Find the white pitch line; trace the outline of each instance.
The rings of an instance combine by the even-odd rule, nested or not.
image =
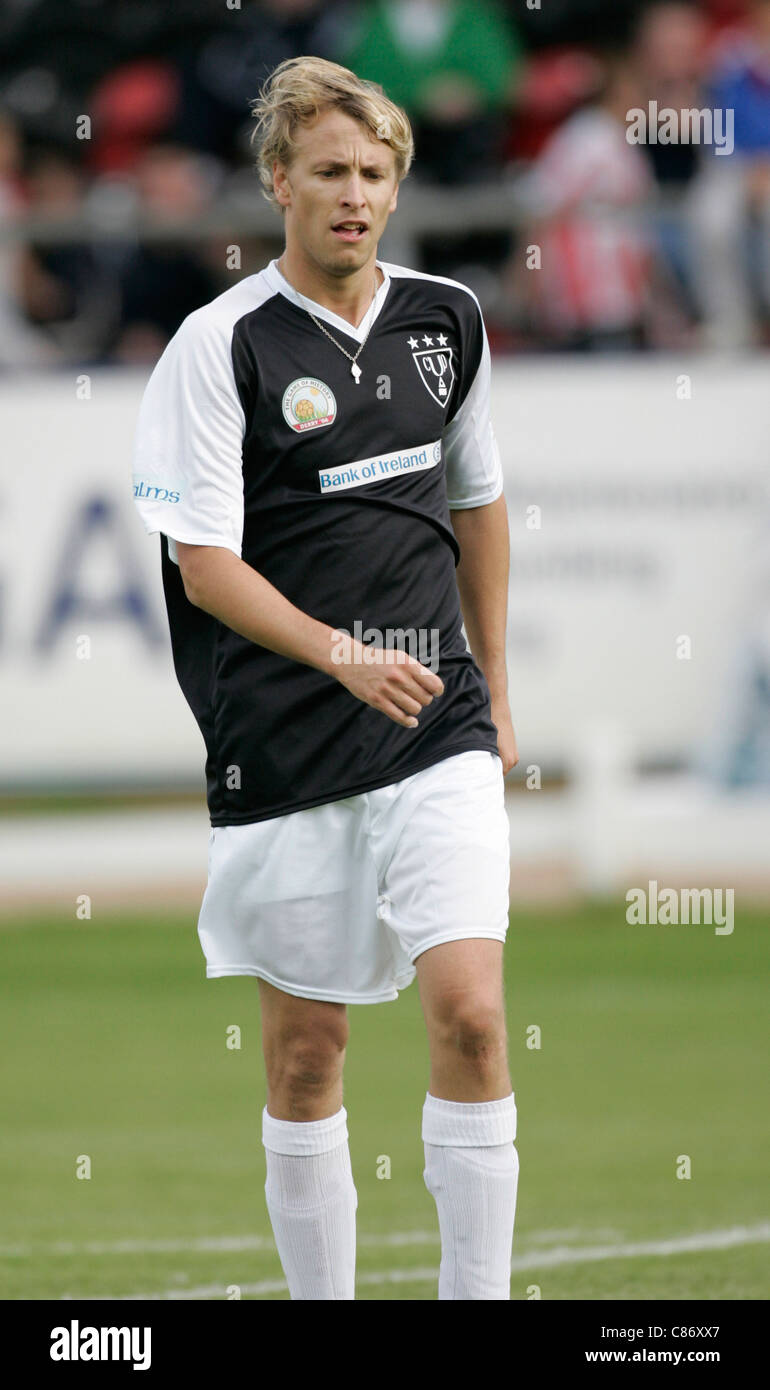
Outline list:
[[[438,1268],[417,1268],[413,1270],[394,1270],[382,1272],[365,1272],[356,1275],[356,1286],[421,1282],[438,1282]],[[167,1290],[160,1293],[119,1296],[118,1301],[226,1300],[225,1290],[226,1286],[220,1283],[187,1290]],[[238,1284],[241,1294],[260,1295],[288,1292],[285,1279]],[[83,1301],[103,1301],[104,1295],[97,1298],[88,1298]]]
[[[676,1238],[632,1243],[610,1244],[592,1247],[572,1248],[564,1246],[513,1258],[511,1268],[522,1270],[538,1267],[555,1267],[571,1263],[586,1263],[611,1259],[634,1258],[648,1256],[667,1256],[691,1252],[714,1250],[770,1241],[770,1222],[762,1222],[752,1227],[735,1227],[720,1231],[697,1233]]]
[[[200,1237],[191,1239],[162,1238],[153,1240],[127,1238],[110,1242],[93,1241],[81,1243],[62,1241],[45,1244],[19,1243],[0,1247],[0,1258],[23,1258],[88,1255],[93,1256],[106,1255],[264,1252],[276,1252],[273,1237],[245,1236]],[[439,1231],[416,1231],[359,1234],[357,1242],[359,1247],[395,1247],[439,1243]]]
[[[751,1227],[737,1227],[662,1240],[572,1248],[563,1246],[512,1257],[511,1273],[607,1260],[659,1256],[666,1257],[681,1254],[731,1248],[770,1241],[770,1222],[763,1222]],[[177,1289],[129,1295],[104,1295],[84,1301],[123,1301],[226,1300],[226,1284],[218,1283],[183,1290]],[[437,1281],[438,1269],[415,1268],[384,1271],[365,1271],[358,1274],[356,1280],[358,1287],[382,1284],[415,1283]],[[265,1280],[260,1282],[238,1284],[241,1294],[258,1296],[273,1293],[286,1293],[285,1280]]]
[[[28,1242],[0,1245],[0,1259],[6,1259],[86,1255],[93,1256],[160,1254],[264,1252],[275,1252],[274,1238],[252,1235],[183,1238],[164,1237],[151,1240],[134,1238],[83,1242],[61,1241],[37,1244]],[[375,1233],[359,1233],[357,1243],[359,1247],[390,1248],[420,1245],[438,1245],[439,1231],[412,1230],[403,1232]],[[579,1227],[528,1233],[525,1239],[527,1244],[540,1245],[559,1240],[618,1235],[611,1228],[595,1229],[591,1232]]]

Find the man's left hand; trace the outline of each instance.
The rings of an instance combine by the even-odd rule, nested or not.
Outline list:
[[[491,715],[498,732],[498,751],[503,764],[503,772],[504,776],[516,766],[519,760],[516,737],[507,700],[504,698],[491,701]]]

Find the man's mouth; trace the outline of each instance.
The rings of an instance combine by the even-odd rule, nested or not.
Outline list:
[[[368,229],[367,223],[351,219],[348,219],[337,224],[332,227],[333,233],[344,241],[353,242],[360,240]]]

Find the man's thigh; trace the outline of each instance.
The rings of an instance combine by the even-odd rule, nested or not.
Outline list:
[[[201,910],[198,928],[210,978],[239,974],[255,975],[287,995],[340,1004],[379,1002],[395,998],[406,969],[410,980],[415,973],[407,960],[395,962],[393,944],[377,914],[378,894],[377,870],[367,842],[368,809],[365,796],[355,796],[254,824],[213,828],[211,835],[208,882]]]
[[[269,1114],[278,1119],[304,1121],[321,1119],[337,1113],[342,1103],[342,1081],[346,1047],[349,1033],[346,1005],[340,1003],[310,999],[289,994],[260,979],[259,984],[263,1051],[267,1084],[267,1105]]]
[[[277,988],[266,981],[258,979],[263,1047],[266,1058],[291,1046],[311,1048],[314,1043],[320,1051],[344,1049],[347,1044],[349,1029],[346,1004],[300,997]]]
[[[511,1093],[511,1083],[508,1065],[503,978],[503,942],[491,940],[464,939],[447,942],[428,949],[416,959],[417,979],[428,1038],[430,1058],[430,1092],[433,1096],[460,1102],[481,1102],[500,1099]]]
[[[508,927],[510,862],[509,827],[505,804],[501,758],[481,749],[446,759],[406,781],[390,804],[376,805],[372,823],[373,851],[381,875],[381,915],[413,965],[430,948],[472,939],[502,945]],[[488,959],[483,950],[477,960]],[[395,789],[385,789],[389,799]]]
[[[502,941],[468,938],[444,943],[425,950],[415,961],[419,992],[428,1030],[451,1026],[454,1021],[504,1026],[503,945]]]

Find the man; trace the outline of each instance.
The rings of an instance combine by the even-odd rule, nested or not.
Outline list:
[[[161,533],[163,578],[177,675],[206,741],[210,838],[209,879],[198,925],[209,977],[248,973],[258,977],[268,1098],[263,1117],[268,1210],[292,1299],[354,1298],[356,1192],[351,1172],[342,1085],[348,1004],[390,1000],[417,975],[429,1041],[430,1080],[423,1113],[426,1185],[436,1199],[442,1242],[439,1299],[507,1299],[518,1172],[515,1104],[507,1063],[501,963],[508,916],[509,847],[502,778],[518,760],[506,692],[505,650],[508,532],[500,466],[488,410],[489,351],[477,300],[464,286],[377,261],[377,247],[413,153],[408,119],[376,87],[324,60],[300,57],[276,68],[255,106],[262,187],[285,216],[284,255],[188,317],[161,358],[144,395],[138,433],[133,490],[146,528]]]

